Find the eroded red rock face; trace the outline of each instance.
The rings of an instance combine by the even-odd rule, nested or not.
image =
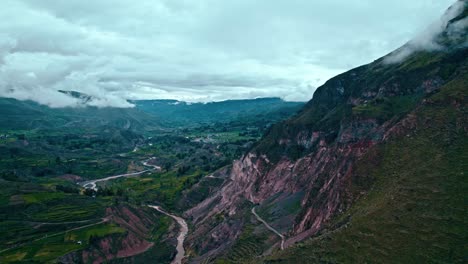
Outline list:
[[[129,232],[122,238],[117,240],[111,237],[104,238],[100,240],[95,248],[83,251],[82,256],[84,263],[94,263],[96,264],[105,262],[113,259],[118,258],[128,257],[140,254],[144,252],[150,248],[153,244],[137,236],[133,233]],[[115,252],[114,248],[118,248],[119,249]]]
[[[410,96],[421,98],[423,94],[433,93],[444,83],[440,77],[423,78],[419,76],[415,86],[409,86],[388,74],[389,79],[366,87],[368,80],[361,76],[369,76],[366,68],[361,68],[334,78],[315,93],[312,101],[308,103],[301,115],[277,130],[272,140],[280,150],[286,150],[290,147],[299,147],[306,153],[295,159],[283,154],[279,160],[271,157],[267,151],[260,152],[256,149],[234,162],[230,171],[226,171],[227,180],[218,192],[185,213],[188,218],[192,219],[195,226],[194,231],[188,238],[188,244],[204,257],[218,254],[228,247],[241,233],[243,225],[249,215],[249,211],[253,206],[301,193],[301,210],[290,221],[285,247],[319,232],[331,218],[348,209],[355,200],[364,193],[352,190],[353,179],[360,176],[355,175],[354,166],[357,160],[373,149],[375,145],[382,143],[394,135],[405,133],[414,125],[414,117],[410,112],[404,116],[374,115],[360,115],[353,113],[354,107],[359,105],[363,108],[372,109],[375,105],[380,104],[375,111],[383,111],[388,98]],[[343,111],[324,122],[331,114]]]
[[[95,239],[87,249],[69,254],[61,258],[62,263],[104,263],[113,259],[130,257],[138,255],[145,252],[155,244],[149,241],[152,228],[155,226],[154,218],[145,211],[138,208],[130,208],[126,206],[117,206],[106,208],[106,216],[107,222],[116,224],[120,227],[125,229],[125,232],[121,234],[115,234],[108,236]]]
[[[132,233],[128,233],[127,237],[121,241],[121,247],[119,247],[119,251],[117,253],[117,257],[119,258],[133,256],[144,252],[150,248],[153,244],[153,243],[143,240]]]
[[[197,227],[188,240],[192,241],[192,245],[207,251],[207,254],[215,254],[225,247],[240,234],[241,224],[237,221],[235,225],[230,225],[224,221],[217,223],[213,220],[218,215],[225,215],[226,219],[235,218],[237,213],[245,207],[245,201],[249,201],[251,207],[255,204],[261,204],[268,199],[279,194],[293,194],[299,192],[305,192],[301,202],[302,210],[296,217],[295,221],[291,223],[286,246],[305,238],[319,231],[323,224],[338,212],[344,211],[350,203],[353,198],[347,189],[350,179],[354,161],[363,155],[377,142],[368,136],[369,133],[382,135],[381,130],[387,125],[379,126],[371,120],[364,120],[362,124],[352,124],[350,128],[344,127],[341,132],[337,144],[328,145],[318,131],[310,133],[306,131],[299,133],[296,139],[301,144],[308,146],[318,142],[316,149],[308,155],[294,161],[284,158],[276,163],[270,162],[267,155],[257,155],[253,153],[249,153],[234,163],[228,180],[218,193],[185,213],[193,219],[194,223]],[[212,236],[198,244],[194,241],[196,237],[201,236],[209,232]]]

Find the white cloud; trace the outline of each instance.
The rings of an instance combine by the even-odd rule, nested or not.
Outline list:
[[[298,0],[259,1],[241,0],[218,1],[214,0],[142,0],[137,2],[128,0],[102,0],[93,2],[77,0],[58,1],[54,0],[2,0],[0,11],[0,96],[29,99],[55,107],[66,106],[79,106],[80,102],[66,96],[56,90],[74,90],[89,94],[96,99],[88,104],[99,106],[130,107],[126,99],[168,98],[191,101],[204,101],[270,96],[279,96],[287,100],[308,100],[315,89],[329,78],[345,70],[371,61],[403,44],[443,12],[454,0],[378,0],[320,1]]]
[[[433,23],[425,30],[420,34],[403,46],[385,58],[385,63],[397,63],[402,61],[415,52],[424,50],[429,51],[438,50],[442,50],[444,47],[437,42],[437,38],[447,27],[450,21],[461,14],[467,4],[466,0],[459,0],[452,5],[444,14],[440,19]],[[451,25],[448,31],[449,38],[462,38],[461,34],[468,24],[468,20],[465,18]]]

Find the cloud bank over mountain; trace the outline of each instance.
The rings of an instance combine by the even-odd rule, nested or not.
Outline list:
[[[437,37],[448,27],[447,33],[449,38],[452,40],[458,39],[462,40],[463,45],[468,45],[468,39],[466,35],[463,35],[465,30],[468,26],[468,18],[463,19],[451,24],[448,23],[462,13],[466,5],[468,4],[466,0],[459,0],[450,7],[441,18],[436,21],[402,47],[385,58],[385,62],[390,63],[397,63],[402,61],[415,52],[420,51],[425,51],[444,50],[443,46],[437,42]]]
[[[247,0],[226,1],[166,0],[153,1],[107,0],[89,2],[74,0],[63,1],[45,0],[3,0],[0,6],[0,96],[35,101],[52,107],[81,106],[83,102],[57,90],[74,90],[93,96],[87,105],[121,107],[131,107],[127,99],[167,98],[190,101],[201,101],[278,96],[286,100],[309,100],[316,88],[329,78],[345,70],[368,62],[400,46],[423,29],[425,24],[438,18],[454,0],[386,1],[382,0],[318,1],[296,0],[289,1]]]

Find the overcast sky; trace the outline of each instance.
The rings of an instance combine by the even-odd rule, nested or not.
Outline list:
[[[339,73],[374,60],[399,47],[440,17],[455,0],[218,0],[98,0],[94,1],[70,0],[2,0],[0,4],[0,96],[28,99],[56,107],[73,105],[77,102],[56,90],[76,90],[95,96],[94,104],[100,106],[129,106],[125,99],[146,99],[165,98],[193,101],[206,101],[277,96],[286,100],[305,101],[311,98],[314,90],[328,79]]]

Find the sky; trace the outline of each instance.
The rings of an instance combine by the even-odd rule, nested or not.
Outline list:
[[[422,32],[442,15],[455,0],[251,0],[108,0],[85,1],[77,0],[1,0],[0,8],[0,96],[34,101],[53,107],[81,106],[81,102],[57,90],[75,90],[91,95],[94,99],[86,104],[101,107],[132,107],[128,99],[172,99],[201,102],[264,97],[279,97],[289,101],[308,101],[316,88],[335,75],[374,60],[398,48]]]

